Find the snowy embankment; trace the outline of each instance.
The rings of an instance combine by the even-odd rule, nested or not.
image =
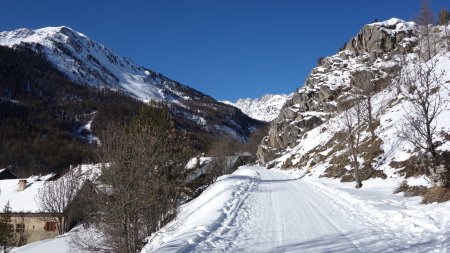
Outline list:
[[[221,177],[198,197],[181,208],[180,213],[177,218],[152,236],[149,240],[149,242],[142,252],[150,252],[157,247],[164,252],[166,251],[187,252],[194,250],[198,244],[216,236],[222,233],[226,233],[230,225],[236,222],[239,212],[238,212],[256,184],[259,180],[259,172],[248,168],[241,168],[231,175],[226,175]]]
[[[31,243],[16,249],[11,252],[14,253],[37,253],[41,252],[50,253],[77,252],[82,253],[82,251],[78,251],[72,250],[74,248],[71,244],[71,239],[72,233],[68,232],[70,233],[65,234],[54,239],[49,239]]]
[[[142,253],[155,252],[356,252],[447,252],[450,245],[450,203],[426,205],[420,205],[421,197],[407,198],[391,193],[396,186],[396,181],[373,179],[366,181],[362,189],[356,191],[352,183],[341,183],[336,180],[322,178],[299,171],[288,172],[276,170],[269,170],[259,167],[242,167],[232,175],[222,177],[195,200],[184,206],[176,219],[150,238]]]

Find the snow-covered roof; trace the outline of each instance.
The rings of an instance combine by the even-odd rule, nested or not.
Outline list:
[[[36,198],[39,192],[48,180],[55,176],[55,174],[49,174],[44,176],[32,176],[28,178],[0,180],[0,212],[2,212],[5,205],[9,201],[12,212],[17,212],[34,213],[41,212]],[[100,165],[82,165],[74,169],[78,169],[81,173],[80,180],[95,180],[100,173]],[[25,179],[27,183],[26,187],[23,191],[19,191],[19,181]]]
[[[18,191],[19,185],[19,179],[12,179],[0,180],[0,210],[1,212],[8,201],[9,201],[12,212],[39,212],[39,207],[36,201],[35,202],[35,197],[38,193],[40,189],[44,186],[45,181],[54,174],[51,174],[43,177],[34,176],[26,178],[27,182],[27,187],[22,191]]]

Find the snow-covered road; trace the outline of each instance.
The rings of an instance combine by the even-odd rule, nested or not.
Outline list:
[[[354,191],[363,193],[362,198],[352,195],[353,189],[344,190],[322,183],[320,179],[288,174],[277,170],[269,170],[259,167],[243,167],[232,175],[225,176],[195,200],[183,207],[178,218],[153,237],[143,252],[431,252],[448,252],[450,236],[448,212],[444,211],[450,206],[442,204],[430,207],[422,205],[409,205],[410,200],[391,194],[394,198],[377,200],[373,191]]]
[[[348,235],[355,231],[361,231],[364,227],[354,223],[346,218],[349,207],[334,201],[332,197],[325,195],[320,191],[300,178],[274,171],[254,167],[260,177],[257,184],[250,191],[250,195],[236,212],[236,219],[223,232],[213,233],[193,250],[199,252],[223,251],[236,252],[299,252],[305,249],[314,250],[343,252],[344,251],[352,252],[359,251],[356,238]]]

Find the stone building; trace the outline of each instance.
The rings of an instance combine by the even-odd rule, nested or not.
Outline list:
[[[40,212],[38,203],[36,201],[36,197],[40,189],[44,186],[45,182],[54,178],[53,174],[41,177],[35,176],[25,179],[6,179],[0,180],[0,210],[1,212],[8,201],[10,205],[12,214],[11,222],[14,226],[14,230],[16,233],[20,244],[25,244],[45,239],[53,238],[58,235],[57,223],[53,221],[57,214],[53,214]]]

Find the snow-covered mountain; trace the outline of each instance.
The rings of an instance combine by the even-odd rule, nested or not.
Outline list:
[[[400,181],[407,178],[408,184],[427,186],[433,181],[445,180],[445,171],[450,171],[448,158],[450,151],[450,104],[448,93],[450,89],[450,57],[446,37],[449,27],[439,26],[430,26],[430,39],[434,45],[430,47],[431,58],[424,59],[429,51],[425,51],[427,40],[415,23],[394,18],[386,21],[365,25],[357,35],[349,40],[345,47],[336,54],[322,59],[318,65],[312,70],[303,87],[298,89],[286,103],[279,115],[270,125],[269,136],[265,137],[258,150],[258,155],[261,163],[281,168],[309,168],[313,173],[346,181],[354,181],[355,177],[350,148],[348,143],[348,129],[345,124],[346,106],[354,102],[359,95],[354,92],[363,73],[369,73],[372,88],[371,109],[376,118],[376,125],[372,137],[366,120],[368,113],[364,110],[347,118],[354,121],[357,116],[365,119],[358,131],[353,131],[351,136],[358,135],[357,160],[360,177],[363,181],[373,178],[396,178]],[[430,128],[436,130],[432,137],[441,164],[439,169],[425,165],[427,158],[424,151],[411,143],[416,140],[422,141],[412,129],[411,119],[420,120],[418,110],[409,98],[414,90],[419,88],[424,82],[420,77],[405,79],[418,69],[431,69],[429,73],[437,78],[432,81],[435,87],[428,103],[431,108],[437,104],[443,103]],[[415,84],[408,88],[405,83]]]
[[[85,35],[65,26],[59,27],[49,27],[33,30],[23,28],[11,31],[0,32],[0,45],[12,47],[15,46],[28,44],[38,51],[44,53],[48,59],[61,71],[74,81],[85,84],[101,87],[106,87],[127,92],[138,98],[145,100],[153,99],[156,100],[169,100],[174,98],[167,94],[167,89],[174,89],[174,83],[161,75],[150,70],[137,65],[129,59],[117,55],[103,45],[95,42]],[[185,94],[179,94],[181,97]]]
[[[247,115],[255,119],[268,122],[271,121],[277,117],[285,101],[289,99],[293,95],[277,94],[266,94],[260,98],[252,99],[253,98],[238,99],[235,103],[228,101],[223,101],[223,103],[229,104],[238,108]]]
[[[68,27],[62,26],[60,27],[50,27],[33,30],[24,28],[11,31],[0,32],[0,45],[11,47],[29,47],[46,57],[60,71],[73,81],[101,89],[105,88],[122,92],[143,101],[151,100],[168,102],[174,115],[185,120],[184,127],[193,125],[201,131],[214,134],[223,134],[238,138],[244,138],[261,123],[251,119],[234,108],[218,102],[211,97],[144,67],[137,65],[132,60],[117,55],[105,46],[92,40],[87,36]]]

